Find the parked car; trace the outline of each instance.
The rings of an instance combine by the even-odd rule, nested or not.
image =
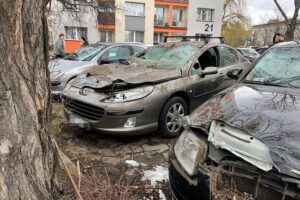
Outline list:
[[[141,44],[127,43],[98,43],[85,46],[72,53],[67,55],[62,59],[55,59],[50,61],[48,67],[50,71],[51,86],[51,90],[52,94],[56,95],[60,95],[62,90],[65,88],[67,82],[69,81],[77,75],[85,70],[93,68],[100,65],[110,63],[114,63],[127,62],[129,57],[138,53],[148,48]]]
[[[131,57],[129,65],[121,64],[113,64],[107,65],[86,71],[70,82],[63,94],[63,101],[69,122],[87,129],[93,129],[105,133],[120,135],[136,135],[155,131],[159,130],[164,137],[172,137],[177,135],[181,128],[177,122],[178,118],[187,114],[201,103],[214,94],[233,84],[235,81],[226,76],[227,70],[244,68],[247,61],[233,48],[229,46],[221,44],[207,44],[204,42],[177,42],[157,45],[150,48],[135,57]]]
[[[246,58],[252,63],[254,61],[258,58],[260,57],[260,54],[258,52],[257,53],[255,49],[251,48],[237,48],[238,51]]]
[[[171,147],[169,159],[169,177],[171,189],[175,199],[182,200],[192,200],[196,199],[203,200],[210,199],[217,194],[223,194],[219,191],[231,191],[236,192],[236,200],[239,194],[251,194],[251,199],[262,200],[279,200],[286,199],[293,200],[300,199],[300,73],[300,44],[281,44],[273,47],[257,61],[255,65],[241,75],[237,83],[223,91],[199,107],[190,115],[180,119],[181,123],[185,128]],[[228,72],[228,76],[238,78],[240,71],[235,70]]]
[[[254,50],[261,55],[270,47],[268,46],[263,46],[265,47],[260,47],[256,49]]]

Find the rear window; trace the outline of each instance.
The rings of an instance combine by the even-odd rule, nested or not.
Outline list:
[[[132,46],[133,50],[133,55],[136,55],[141,52],[145,50],[144,48],[136,46]]]
[[[224,62],[224,67],[236,64],[239,62],[239,58],[237,54],[234,49],[233,49],[226,47],[220,47],[220,52],[223,58]]]

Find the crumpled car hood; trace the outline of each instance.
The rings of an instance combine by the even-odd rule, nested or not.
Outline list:
[[[105,65],[86,71],[79,75],[73,83],[73,86],[80,88],[86,87],[97,88],[102,88],[111,85],[115,83],[123,83],[135,85],[135,84],[150,83],[170,80],[172,79],[176,79],[181,77],[181,70],[170,70],[156,69],[147,67],[127,65],[117,64],[108,64],[110,65]]]
[[[76,61],[61,59],[55,59],[50,61],[49,60],[48,68],[50,71],[55,70],[55,71],[60,70],[64,72],[70,70],[71,70],[77,67],[82,66],[90,62],[86,61]]]
[[[237,84],[232,87],[224,91],[209,101],[202,105],[191,114],[190,119],[191,126],[208,130],[212,120],[219,120],[233,127],[241,129],[245,131],[258,139],[268,146],[272,160],[275,166],[281,173],[295,177],[300,179],[300,92],[296,89],[282,88],[278,88],[267,86]]]
[[[68,77],[76,75],[86,69],[93,66],[93,62],[83,61],[76,61],[61,59],[53,59],[55,60],[51,60],[48,65],[48,68],[50,72],[50,76],[51,80],[60,80],[63,78],[62,77],[66,76]]]

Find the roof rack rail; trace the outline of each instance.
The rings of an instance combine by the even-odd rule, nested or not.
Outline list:
[[[220,43],[224,43],[224,37],[213,37],[202,35],[198,35],[200,36],[164,36],[164,40],[162,41],[167,42],[168,38],[182,38],[181,41],[190,41],[190,39],[196,39],[200,41],[203,41],[207,43],[211,41],[211,39],[219,39],[220,41]]]

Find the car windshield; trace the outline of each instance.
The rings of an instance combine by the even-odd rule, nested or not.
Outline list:
[[[137,65],[141,65],[147,67],[157,68],[164,69],[178,69],[185,65],[189,60],[191,56],[195,54],[196,53],[198,49],[196,47],[186,44],[188,45],[176,46],[177,47],[169,46],[158,46],[147,49],[146,51],[137,57],[134,57],[132,63],[134,63]]]
[[[271,49],[265,56],[263,56],[246,77],[245,81],[257,83],[273,84],[273,85],[277,84],[278,86],[287,87],[300,88],[300,50],[299,46],[297,47],[283,47]]]
[[[102,51],[103,48],[104,50],[105,45],[101,44],[96,44],[98,45],[90,45],[82,47],[79,49],[73,52],[72,53],[65,56],[64,59],[78,61],[90,61],[92,59]]]
[[[247,49],[239,49],[242,53],[243,55],[250,56],[259,56],[259,54],[253,49],[249,49],[251,48]]]

